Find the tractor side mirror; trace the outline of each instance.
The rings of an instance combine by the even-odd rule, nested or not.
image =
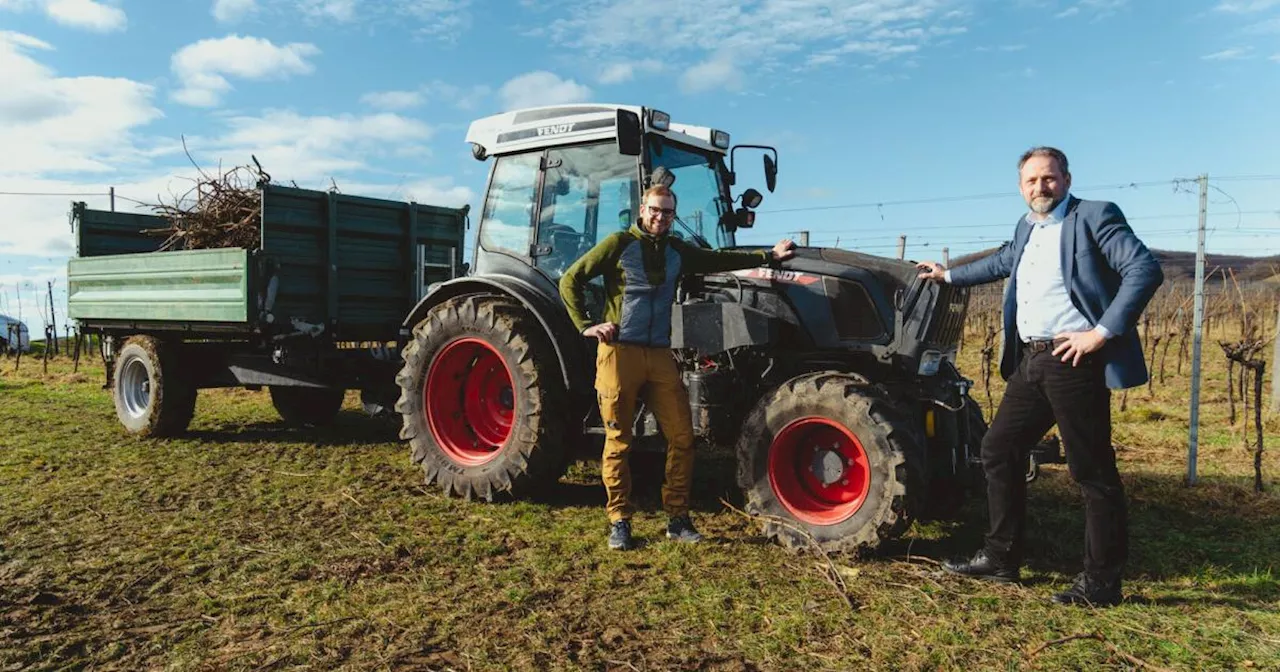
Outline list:
[[[776,185],[777,171],[777,165],[774,159],[766,153],[763,158],[767,189],[772,193],[775,189]]]
[[[639,115],[631,110],[619,109],[615,121],[617,145],[619,153],[630,156],[639,156],[641,152],[642,128]]]

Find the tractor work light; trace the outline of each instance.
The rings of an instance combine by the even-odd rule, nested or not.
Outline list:
[[[655,130],[664,131],[668,131],[670,128],[670,114],[656,110],[652,110],[650,114],[650,124]]]
[[[723,149],[728,149],[730,145],[730,138],[729,133],[719,130],[712,130],[712,144],[717,147]]]
[[[922,353],[918,370],[918,375],[925,376],[933,376],[938,372],[942,359],[942,353],[934,350],[928,350]]]

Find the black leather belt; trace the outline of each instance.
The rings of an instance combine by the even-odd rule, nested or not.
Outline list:
[[[1031,339],[1023,342],[1023,347],[1032,352],[1038,352],[1051,351],[1058,345],[1065,342],[1065,339]]]

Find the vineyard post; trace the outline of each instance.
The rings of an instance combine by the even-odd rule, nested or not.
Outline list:
[[[1200,189],[1199,202],[1198,241],[1196,256],[1193,331],[1193,351],[1191,372],[1192,376],[1191,388],[1187,477],[1188,485],[1196,484],[1196,467],[1199,427],[1199,411],[1201,376],[1202,339],[1204,311],[1204,285],[1206,224],[1208,179],[1207,174],[1201,174],[1198,179]]]
[[[1277,305],[1276,328],[1272,335],[1274,343],[1272,361],[1272,385],[1270,407],[1270,412],[1274,414],[1280,411],[1280,301]]]

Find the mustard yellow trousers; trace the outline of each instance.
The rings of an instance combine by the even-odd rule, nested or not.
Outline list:
[[[662,498],[664,511],[671,516],[683,515],[688,512],[690,485],[694,463],[692,419],[687,394],[671,349],[599,342],[597,347],[596,390],[606,434],[602,458],[602,478],[607,494],[607,513],[611,522],[630,519],[634,511],[631,501],[631,475],[628,456],[632,441],[637,399],[642,388],[647,384],[646,403],[653,412],[668,443]]]

